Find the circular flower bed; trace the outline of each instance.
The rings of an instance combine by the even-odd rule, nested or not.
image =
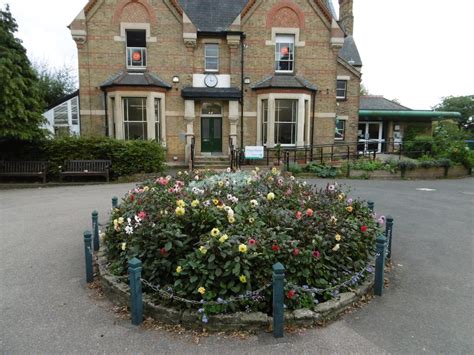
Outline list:
[[[335,183],[321,189],[282,175],[275,168],[267,172],[246,172],[214,174],[210,172],[178,173],[177,178],[165,177],[143,184],[127,194],[118,208],[114,209],[104,237],[105,252],[108,262],[109,271],[116,275],[126,275],[127,261],[132,257],[138,257],[143,263],[142,279],[164,291],[155,293],[160,302],[171,303],[175,306],[198,304],[204,322],[207,314],[248,310],[271,312],[271,291],[272,265],[279,261],[285,266],[285,304],[288,309],[309,308],[362,281],[368,264],[374,255],[375,239],[384,218],[376,219],[363,202],[349,198]],[[175,297],[163,297],[164,293]]]

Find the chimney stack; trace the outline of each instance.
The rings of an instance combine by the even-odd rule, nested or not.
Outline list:
[[[345,32],[347,36],[352,36],[353,34],[354,25],[353,6],[353,0],[339,0],[339,23],[343,30]]]

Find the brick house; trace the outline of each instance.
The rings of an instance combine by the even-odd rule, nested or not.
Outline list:
[[[340,18],[338,22],[330,0],[90,0],[70,26],[72,37],[77,42],[79,65],[81,135],[107,135],[121,139],[157,139],[166,147],[168,161],[186,162],[189,158],[190,144],[194,138],[196,155],[228,155],[230,144],[239,147],[262,145],[271,148],[280,145],[289,149],[336,143],[355,142],[357,137],[360,83],[362,63],[352,35],[353,25],[352,0],[340,0]]]

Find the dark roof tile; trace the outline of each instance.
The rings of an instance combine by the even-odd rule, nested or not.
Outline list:
[[[375,96],[370,95],[366,96],[360,96],[360,110],[376,110],[399,111],[410,111],[411,109],[404,106],[393,101],[387,99],[382,96]]]
[[[339,52],[339,57],[346,61],[348,63],[353,66],[362,66],[362,61],[356,44],[353,37],[348,35],[345,39],[343,46]]]
[[[138,73],[123,71],[119,71],[121,72],[116,73],[110,77],[99,86],[102,88],[117,86],[144,86],[159,87],[169,89],[173,87],[156,75],[148,72],[136,72]]]
[[[312,91],[316,91],[317,87],[304,78],[300,76],[290,75],[272,75],[274,76],[269,76],[251,86],[251,88],[255,90],[269,88],[293,88],[307,89]]]

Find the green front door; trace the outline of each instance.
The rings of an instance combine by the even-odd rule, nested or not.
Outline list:
[[[201,117],[201,152],[222,152],[222,117]]]

